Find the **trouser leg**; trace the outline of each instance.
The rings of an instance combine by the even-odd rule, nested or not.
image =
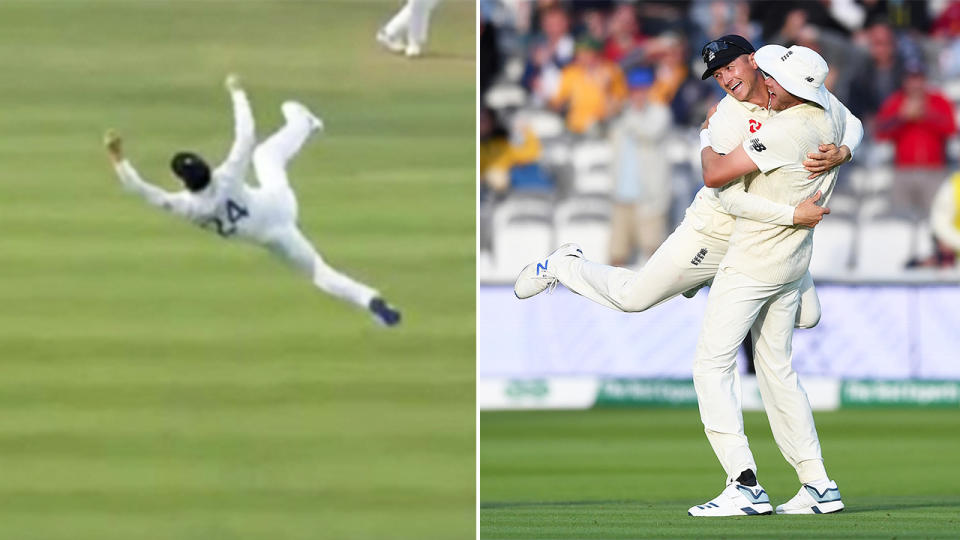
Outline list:
[[[754,332],[755,362],[758,385],[774,438],[785,459],[795,468],[802,484],[827,479],[811,408],[806,394],[792,365],[792,340],[796,310],[800,292],[796,287],[789,287],[773,297],[760,313]]]
[[[821,307],[817,292],[811,275],[809,271],[801,278],[800,287],[800,303],[797,313],[795,325],[796,328],[811,328],[817,325],[821,316]]]
[[[697,346],[693,372],[701,417],[707,437],[730,481],[747,469],[757,470],[743,427],[740,379],[736,369],[736,353],[767,299],[780,286],[761,283],[725,266],[717,274],[709,294],[702,330]]]
[[[384,27],[384,31],[391,37],[397,37],[408,30],[411,17],[411,0],[407,0],[404,5]]]
[[[282,259],[309,277],[315,286],[327,293],[365,309],[369,306],[370,301],[378,295],[377,291],[366,285],[352,279],[329,266],[313,246],[296,227],[289,227],[278,234],[267,243],[267,247]]]
[[[678,228],[638,271],[595,263],[581,258],[565,257],[556,263],[554,273],[560,282],[572,291],[600,304],[620,311],[631,312],[643,311],[712,279],[726,248],[726,243],[708,238],[684,228]],[[689,254],[690,260],[684,259]]]

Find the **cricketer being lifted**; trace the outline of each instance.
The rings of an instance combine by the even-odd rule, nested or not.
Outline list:
[[[329,266],[297,226],[298,203],[286,173],[286,165],[312,134],[323,129],[323,122],[301,104],[289,101],[281,105],[286,124],[261,144],[256,145],[253,117],[247,97],[234,74],[226,78],[226,85],[232,99],[235,119],[235,140],[225,161],[212,171],[199,155],[188,152],[176,153],[170,165],[187,189],[171,193],[144,181],[123,154],[121,137],[112,130],[107,132],[104,141],[115,170],[125,188],[139,195],[150,205],[161,208],[228,239],[238,238],[264,247],[308,276],[316,287],[332,295],[369,311],[378,323],[390,326],[400,323],[400,313],[386,302],[376,290],[352,279]],[[259,186],[251,186],[244,180],[252,160]]]
[[[757,480],[755,462],[744,433],[739,378],[735,365],[737,349],[752,327],[758,385],[775,441],[786,460],[794,467],[802,485],[797,495],[775,509],[778,514],[827,514],[844,509],[837,485],[826,473],[811,408],[792,362],[791,345],[802,280],[808,275],[814,229],[737,218],[728,248],[711,287],[692,371],[705,433],[727,475],[726,487],[716,498],[687,510],[693,516],[757,515],[773,512],[769,498]],[[742,144],[732,149],[713,147],[713,118],[701,135],[703,176],[706,186],[720,187],[747,174],[749,192],[786,205],[798,203],[814,193],[823,193],[823,201],[829,200],[837,175],[835,168],[812,179],[802,165],[803,158],[825,140],[839,140],[844,137],[846,110],[840,109],[823,84],[830,69],[821,56],[807,47],[767,45],[748,57],[752,67],[760,69],[771,98],[771,108],[779,111]]]
[[[758,222],[814,227],[828,210],[818,205],[820,194],[815,194],[795,206],[769,200],[747,191],[743,181],[734,181],[719,190],[704,186],[698,191],[682,222],[638,271],[589,262],[576,244],[565,244],[545,258],[527,265],[519,274],[514,291],[519,299],[533,297],[558,281],[574,292],[607,307],[626,312],[644,311],[678,295],[693,296],[697,290],[712,281],[727,250],[735,219],[740,216]],[[752,61],[753,46],[741,36],[729,35],[708,43],[703,50],[703,58],[708,66],[703,78],[713,76],[728,95],[721,100],[709,121],[719,151],[728,151],[751,137],[773,115],[763,77]],[[812,175],[821,174],[849,160],[863,135],[861,122],[830,94],[831,103],[843,113],[846,127],[840,148],[828,143],[813,150],[804,163]],[[798,328],[814,327],[820,319],[820,306],[811,276],[806,274],[801,287],[801,299],[796,322]]]

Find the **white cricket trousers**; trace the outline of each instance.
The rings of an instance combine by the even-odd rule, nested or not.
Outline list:
[[[428,31],[430,14],[440,0],[407,0],[401,10],[385,25],[384,30],[390,36],[397,37],[405,32],[408,43],[426,44]]]
[[[551,261],[555,266],[554,272],[559,282],[572,291],[602,305],[624,312],[642,312],[682,293],[708,284],[714,277],[728,247],[728,242],[702,233],[684,220],[656,251],[639,271],[605,265],[579,258],[565,257],[563,261]],[[812,278],[806,273],[801,286],[801,308],[798,312],[796,326],[800,328],[810,328],[816,325],[820,318],[821,309]]]
[[[723,264],[711,286],[693,368],[694,382],[706,435],[727,475],[728,484],[747,469],[758,470],[744,433],[740,380],[736,367],[737,350],[749,331],[753,328],[754,357],[759,389],[775,440],[783,456],[796,470],[801,484],[827,479],[811,408],[806,394],[792,365],[792,338],[799,298],[800,279],[786,284],[769,284],[754,279]]]
[[[260,188],[261,196],[270,201],[268,205],[277,210],[277,215],[282,217],[263,234],[262,242],[267,248],[286,262],[310,277],[316,287],[336,297],[366,309],[372,299],[378,295],[377,291],[331,268],[297,226],[297,202],[286,172],[286,164],[301,148],[312,132],[309,120],[301,114],[295,114],[285,109],[286,124],[255,149],[253,156],[253,162]]]

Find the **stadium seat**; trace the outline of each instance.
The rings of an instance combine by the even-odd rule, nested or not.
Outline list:
[[[886,275],[899,273],[913,254],[915,227],[909,220],[892,217],[864,219],[859,222],[856,238],[856,261],[855,268],[856,272],[865,275]]]
[[[515,216],[499,227],[495,226],[494,249],[493,256],[495,269],[494,273],[498,281],[506,283],[512,282],[523,267],[533,260],[550,252],[553,246],[553,229],[548,219],[531,216]]]
[[[926,221],[921,221],[915,225],[915,239],[913,254],[914,257],[921,259],[931,256],[935,252],[935,247],[933,239],[931,225]]]
[[[613,179],[611,173],[607,170],[596,170],[592,171],[575,171],[573,178],[573,191],[578,194],[586,194],[607,195],[611,193],[613,189]]]
[[[608,199],[604,197],[573,197],[558,204],[554,213],[554,220],[556,245],[572,242],[579,244],[589,259],[604,264],[609,264],[609,246],[611,230],[610,218],[611,214],[611,205]]]
[[[524,105],[526,101],[526,92],[523,87],[515,84],[499,83],[489,89],[486,94],[486,105],[490,108],[496,110],[503,109],[509,107],[519,107]]]
[[[826,206],[830,209],[831,213],[826,219],[832,219],[838,215],[845,216],[854,216],[858,213],[860,206],[860,202],[856,197],[849,195],[841,194],[834,192]]]
[[[869,220],[886,213],[890,210],[891,204],[889,198],[885,196],[869,196],[861,199],[857,214],[860,220]]]
[[[849,271],[854,242],[855,224],[853,220],[831,215],[816,226],[813,243],[813,251],[809,269],[812,275],[816,278],[834,276],[844,274]]]
[[[612,148],[606,141],[586,141],[578,144],[573,148],[572,157],[572,163],[577,173],[601,170],[608,170],[612,159]]]
[[[534,109],[526,109],[518,112],[515,121],[518,125],[527,125],[532,129],[539,139],[551,139],[559,137],[564,134],[565,128],[563,118],[559,115],[551,111]]]

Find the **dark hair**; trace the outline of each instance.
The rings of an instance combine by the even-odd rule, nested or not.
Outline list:
[[[206,188],[210,181],[211,176],[209,168],[202,158],[196,154],[189,152],[180,152],[175,154],[171,162],[171,167],[174,172],[183,182],[188,190],[192,192],[197,192]]]

